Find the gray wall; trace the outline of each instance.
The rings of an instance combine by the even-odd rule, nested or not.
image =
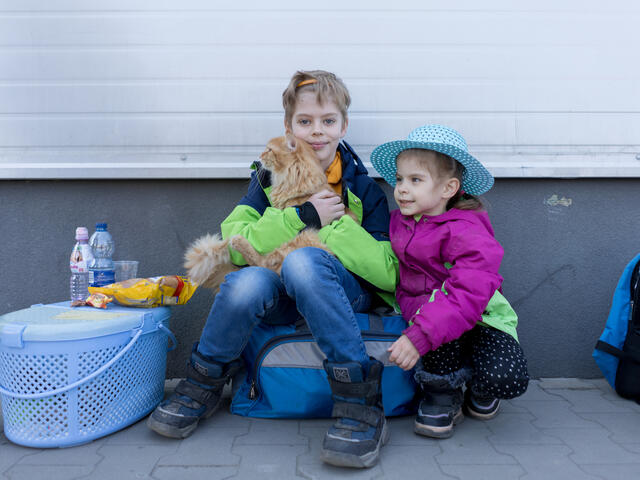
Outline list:
[[[534,377],[597,377],[601,374],[589,356],[605,322],[613,290],[623,267],[640,249],[640,179],[558,180],[529,180],[500,178],[486,198],[497,237],[506,250],[501,272],[505,279],[503,289],[520,316],[519,335]],[[218,231],[218,225],[246,190],[247,180],[196,180],[140,181],[0,181],[0,314],[28,307],[32,304],[60,301],[68,298],[68,259],[76,226],[85,225],[92,231],[95,221],[107,221],[116,243],[115,259],[135,259],[140,261],[140,276],[182,274],[182,253],[191,241],[205,233]],[[178,349],[169,354],[168,377],[181,376],[191,343],[197,340],[213,298],[209,291],[199,289],[187,305],[173,307],[172,328],[180,342]],[[391,197],[391,189],[384,185],[385,190]]]

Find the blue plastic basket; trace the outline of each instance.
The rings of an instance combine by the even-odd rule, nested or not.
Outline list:
[[[64,447],[85,443],[123,428],[146,416],[163,399],[168,337],[175,346],[175,338],[168,328],[170,312],[167,307],[148,309],[129,308],[110,305],[105,311],[85,307],[71,309],[68,302],[49,305],[41,305],[0,316],[0,384],[5,436],[14,443],[34,447]]]

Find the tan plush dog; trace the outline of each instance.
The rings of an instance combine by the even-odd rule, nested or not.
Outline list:
[[[244,237],[238,235],[224,240],[217,234],[208,234],[196,240],[185,253],[185,265],[190,279],[206,287],[217,289],[227,274],[240,268],[231,263],[229,247],[241,253],[248,265],[264,267],[279,273],[284,259],[291,251],[308,246],[329,250],[319,239],[315,229],[306,229],[290,240],[266,255],[259,254]],[[292,136],[274,138],[268,142],[266,149],[260,156],[263,166],[271,172],[272,184],[270,199],[273,207],[281,209],[305,203],[311,195],[325,189],[331,190],[325,174],[315,158],[315,153],[309,145],[302,141],[297,141]],[[347,211],[356,220],[355,215]]]

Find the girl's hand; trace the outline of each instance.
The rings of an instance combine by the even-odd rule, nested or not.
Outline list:
[[[403,334],[400,338],[393,343],[388,349],[390,353],[389,360],[397,365],[404,370],[409,370],[414,367],[417,362],[420,358],[420,354],[407,336]]]

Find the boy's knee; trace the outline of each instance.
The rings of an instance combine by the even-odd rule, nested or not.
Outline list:
[[[254,267],[250,266],[228,274],[224,281],[221,285],[219,295],[227,303],[231,305],[245,306],[264,301],[264,299],[272,297],[278,288],[279,277],[275,272],[261,267]]]
[[[308,284],[313,282],[313,278],[326,262],[324,261],[328,253],[321,249],[313,247],[305,247],[293,251],[286,256],[283,262],[281,272],[282,280],[285,286],[300,283]]]

